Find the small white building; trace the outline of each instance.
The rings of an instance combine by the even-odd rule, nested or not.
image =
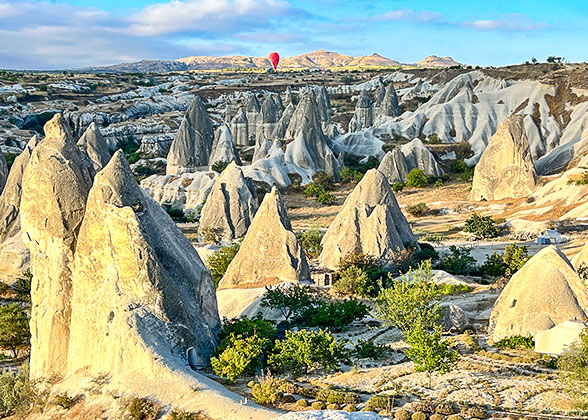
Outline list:
[[[541,235],[536,238],[535,241],[536,244],[544,245],[557,244],[564,243],[569,241],[569,237],[561,234],[555,230],[550,229],[546,229],[544,234]]]

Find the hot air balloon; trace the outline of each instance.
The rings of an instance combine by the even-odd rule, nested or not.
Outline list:
[[[268,58],[270,62],[272,65],[274,71],[275,71],[278,65],[280,58],[279,54],[276,52],[271,52],[268,56]]]

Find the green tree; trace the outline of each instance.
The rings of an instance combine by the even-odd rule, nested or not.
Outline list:
[[[29,269],[28,269],[23,272],[21,277],[17,279],[17,280],[13,286],[19,300],[27,302],[31,302],[31,287],[33,275]]]
[[[310,258],[315,259],[319,257],[322,251],[322,247],[321,242],[324,235],[318,228],[312,228],[306,230],[302,233],[297,236],[298,240],[300,244],[304,250],[307,257]]]
[[[5,417],[20,411],[28,412],[38,394],[37,384],[31,381],[29,367],[28,363],[21,366],[17,373],[6,371],[0,375],[0,416]]]
[[[229,343],[219,355],[211,358],[211,362],[214,372],[221,377],[233,382],[245,372],[252,372],[261,364],[261,356],[269,339],[258,337],[256,333],[250,337],[237,336],[232,333],[228,338]]]
[[[223,172],[224,170],[228,165],[228,163],[224,161],[220,160],[215,162],[214,162],[211,167],[212,170],[219,173]]]
[[[414,188],[425,188],[428,184],[428,178],[424,172],[424,171],[420,169],[414,168],[408,174],[406,178],[406,186]]]
[[[513,244],[505,246],[505,252],[500,254],[496,252],[487,256],[486,260],[481,268],[482,273],[492,276],[504,276],[508,278],[512,277],[530,258],[526,246],[524,245],[519,246],[513,243]]]
[[[429,375],[429,389],[431,385],[432,372],[437,372],[444,373],[449,371],[453,365],[458,359],[458,352],[450,347],[449,342],[441,339],[441,327],[435,326],[431,332],[424,329],[421,324],[415,324],[415,326],[406,332],[406,342],[410,347],[406,352],[407,357],[415,363],[415,370],[418,372],[427,372]]]
[[[343,294],[352,295],[364,296],[368,291],[370,280],[366,272],[362,269],[354,265],[353,264],[340,272],[336,282],[333,285],[333,289],[339,293]]]
[[[489,216],[481,216],[476,213],[472,213],[470,217],[466,219],[465,224],[463,230],[465,232],[474,234],[478,238],[485,239],[497,237],[500,233],[500,230],[495,226],[495,222],[493,218]]]
[[[321,293],[315,288],[308,286],[295,285],[289,285],[270,287],[266,287],[266,291],[261,300],[261,306],[266,307],[279,309],[287,322],[292,315],[298,314],[310,307],[316,307],[321,299]]]
[[[228,267],[238,252],[240,247],[239,244],[234,244],[228,247],[224,247],[213,253],[207,260],[206,265],[210,271],[216,287],[217,287],[220,281],[226,272]]]
[[[296,371],[303,370],[306,374],[311,370],[320,369],[333,370],[337,368],[341,362],[346,361],[348,356],[343,343],[337,341],[333,335],[326,330],[310,331],[304,329],[294,332],[287,330],[285,340],[276,341],[275,346],[274,353],[269,356],[268,360],[268,364],[280,370],[291,370]]]
[[[560,371],[560,380],[564,386],[567,393],[573,397],[576,403],[580,408],[584,409],[588,408],[588,329],[585,329],[580,335],[578,340],[565,352],[561,356],[558,362],[558,367]]]
[[[19,348],[25,345],[29,342],[30,336],[29,321],[26,313],[22,307],[16,303],[12,305],[8,305],[0,306],[0,348],[11,350],[14,358],[17,358],[19,353]]]
[[[420,325],[424,328],[430,328],[437,324],[441,314],[437,300],[440,298],[439,288],[432,282],[432,268],[430,260],[420,263],[416,270],[410,270],[394,281],[392,286],[382,291],[376,300],[375,315],[385,324],[399,329],[403,331],[408,331],[416,325]]]
[[[449,249],[450,253],[444,256],[441,261],[441,268],[446,271],[452,274],[463,275],[468,275],[477,269],[476,264],[476,259],[471,256],[471,250],[464,246],[460,247],[453,245],[451,245]]]

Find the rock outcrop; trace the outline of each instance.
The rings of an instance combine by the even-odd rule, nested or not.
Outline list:
[[[565,321],[586,319],[588,307],[588,293],[585,286],[574,269],[571,263],[561,251],[551,246],[542,250],[530,259],[512,278],[503,290],[495,304],[490,317],[489,334],[493,341],[517,335],[527,336],[535,334],[539,331],[549,329]]]
[[[527,197],[536,189],[537,178],[525,129],[523,115],[511,115],[499,126],[495,135],[491,138],[489,143],[476,166],[470,198],[474,200],[498,200],[509,198]]]
[[[199,97],[197,96],[186,112],[179,129],[171,145],[167,158],[167,163],[166,174],[180,174],[186,172],[195,172],[200,168],[209,164],[210,157],[214,136],[214,132],[212,124],[205,107]]]
[[[273,96],[269,95],[264,100],[261,106],[261,109],[257,123],[256,139],[259,139],[260,137],[271,138],[272,135],[277,124],[280,119],[281,112],[278,104]]]
[[[107,164],[110,159],[109,149],[106,141],[102,135],[95,122],[92,122],[85,132],[80,138],[77,143],[82,152],[87,156],[92,167],[95,172],[99,171]]]
[[[569,350],[572,345],[578,340],[581,333],[588,328],[588,324],[582,321],[573,321],[566,321],[548,330],[538,331],[535,337],[535,352],[538,353],[554,355],[560,355]]]
[[[5,186],[9,171],[8,166],[3,153],[0,152],[0,194],[1,194]]]
[[[406,177],[410,171],[408,167],[406,159],[400,148],[394,148],[394,149],[386,153],[378,166],[378,170],[384,174],[390,184],[406,181]]]
[[[233,135],[234,141],[237,146],[249,146],[249,134],[248,121],[246,115],[241,108],[239,111],[231,121],[231,131]]]
[[[323,132],[316,99],[314,91],[310,90],[302,95],[285,134],[286,138],[295,139],[287,145],[285,155],[286,162],[292,165],[292,172],[299,172],[303,177],[303,181],[309,182],[313,174],[318,171],[323,171],[332,176],[337,181],[339,177],[340,164],[330,148],[326,137]]]
[[[588,276],[588,241],[579,252],[573,257],[571,261],[577,272],[579,273],[581,272]],[[588,280],[587,282],[586,281],[588,287]]]
[[[5,187],[0,197],[0,274],[5,282],[12,283],[20,277],[29,264],[29,250],[24,244],[21,236],[20,207],[22,191],[23,174],[29,162],[32,152],[40,140],[39,136],[35,134],[29,141],[20,155],[15,158],[8,176]]]
[[[242,164],[230,130],[226,124],[222,124],[216,131],[216,138],[210,158],[210,162],[209,169],[217,162],[222,162],[226,163],[235,162],[239,165]]]
[[[281,117],[277,124],[275,125],[274,130],[272,134],[272,138],[277,139],[282,139],[286,136],[286,131],[289,125],[293,115],[295,111],[295,107],[293,103],[289,103],[283,112]]]
[[[66,123],[60,114],[56,114],[44,127],[46,136],[33,151],[23,176],[20,212],[23,240],[30,250],[33,278],[31,292],[31,349],[30,368],[32,377],[45,377],[66,372],[70,329],[71,302],[73,262],[79,230],[84,214],[87,196],[92,182],[90,170],[86,165],[81,151],[77,147]]]
[[[247,100],[245,105],[245,109],[246,115],[248,122],[250,140],[251,139],[255,140],[257,131],[259,116],[261,110],[261,106],[255,94],[252,94]]]
[[[214,184],[201,210],[199,231],[201,235],[206,229],[214,229],[222,240],[229,241],[243,237],[246,233],[258,208],[258,201],[255,186],[250,179],[245,178],[240,167],[233,162],[223,171]]]
[[[398,97],[393,85],[389,84],[388,86],[381,86],[381,88],[383,95],[379,101],[377,99],[375,106],[375,110],[376,118],[394,117],[400,115],[400,111],[398,103]]]
[[[416,138],[410,142],[401,146],[401,151],[405,158],[409,172],[415,168],[423,170],[428,175],[436,177],[442,176],[444,172],[440,167],[433,155],[420,139]]]
[[[93,374],[107,372],[117,378],[144,372],[153,375],[164,369],[187,365],[194,366],[208,365],[210,357],[215,350],[220,324],[213,281],[192,245],[161,207],[139,188],[121,150],[117,151],[109,163],[96,177],[88,198],[86,212],[79,232],[73,276],[72,316],[68,363],[69,372],[83,371]]]
[[[354,132],[363,129],[371,127],[373,124],[374,117],[373,116],[373,109],[371,101],[369,94],[367,90],[363,89],[360,94],[359,98],[357,102],[354,114],[352,118],[349,123],[348,130],[350,132]]]
[[[274,187],[271,192],[266,194],[246,234],[239,251],[230,264],[219,285],[219,289],[238,288],[256,288],[285,282],[296,282],[310,279],[310,273],[304,252],[299,243],[293,231],[284,205],[277,189]]]
[[[409,248],[419,246],[386,178],[380,171],[374,169],[367,172],[345,201],[342,208],[330,225],[322,241],[323,250],[319,259],[321,265],[331,269],[336,269],[340,259],[349,253],[362,253],[381,259],[382,263],[389,266],[393,265],[395,254]]]

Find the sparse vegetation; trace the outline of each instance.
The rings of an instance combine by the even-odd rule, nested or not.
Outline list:
[[[161,407],[154,402],[146,398],[140,398],[136,397],[131,399],[128,403],[126,407],[126,414],[124,418],[127,420],[156,420],[161,412]]]
[[[261,303],[261,307],[278,308],[287,321],[294,315],[298,315],[307,309],[317,306],[322,299],[319,291],[311,286],[289,285],[270,287],[266,287],[266,291],[262,298]]]
[[[26,302],[30,302],[31,298],[31,285],[33,276],[31,271],[28,269],[23,272],[21,277],[19,277],[13,286],[14,291],[16,292],[17,298],[21,301]]]
[[[19,356],[19,352],[22,347],[28,344],[30,337],[29,322],[28,317],[24,309],[18,304],[13,304],[11,305],[4,305],[0,306],[0,348],[10,350],[15,359]]]
[[[526,245],[520,245],[512,244],[506,246],[504,253],[500,254],[496,252],[487,256],[486,260],[480,268],[483,274],[496,277],[503,276],[510,278],[530,259]]]
[[[228,163],[224,161],[216,161],[211,165],[211,169],[216,172],[220,173],[224,171],[228,165]]]
[[[564,386],[567,393],[572,396],[577,407],[583,409],[588,409],[588,329],[585,329],[580,335],[579,339],[565,352],[561,356],[557,364],[560,371],[560,380]]]
[[[273,377],[269,371],[266,374],[262,373],[260,377],[257,378],[257,382],[252,386],[251,393],[254,400],[258,403],[264,405],[272,405],[279,399],[284,382],[283,380]]]
[[[514,336],[502,339],[494,343],[494,347],[498,348],[517,349],[534,349],[535,343],[533,337],[531,336],[524,337],[519,335]]]
[[[66,410],[68,410],[74,406],[78,402],[79,398],[70,396],[67,392],[63,392],[56,395],[53,401],[55,405],[59,406],[65,409]]]
[[[0,415],[4,417],[19,413],[24,414],[28,413],[32,407],[38,395],[37,384],[29,379],[29,366],[26,364],[21,366],[17,373],[6,371],[0,375]]]
[[[226,272],[228,267],[238,252],[240,247],[239,244],[234,244],[228,247],[224,247],[215,252],[210,256],[206,262],[206,266],[210,271],[216,287],[217,287],[220,281]]]

